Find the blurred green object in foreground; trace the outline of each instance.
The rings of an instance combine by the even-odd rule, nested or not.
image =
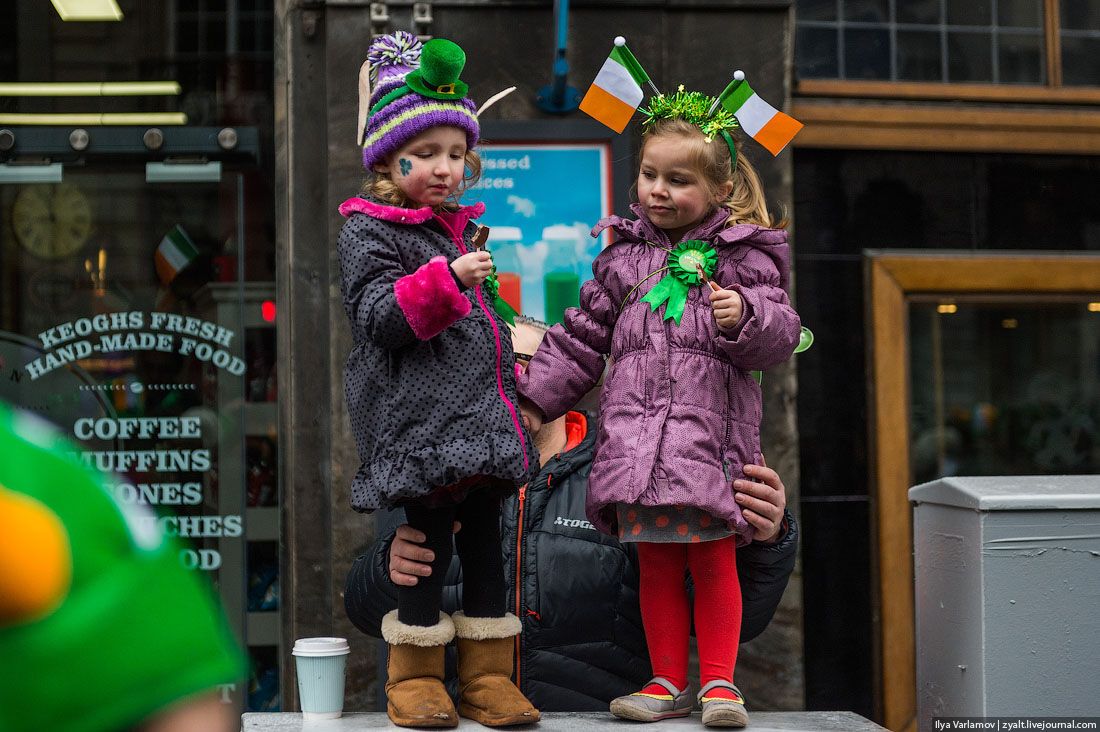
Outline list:
[[[814,336],[812,332],[809,328],[802,326],[801,328],[799,341],[793,353],[797,354],[807,350],[814,344]],[[762,371],[752,371],[751,374],[758,385],[762,384]]]
[[[54,587],[51,597],[17,598],[26,588],[11,585],[18,572],[0,572],[0,719],[0,730],[7,732],[62,730],[69,732],[111,732],[132,727],[176,702],[245,678],[246,663],[205,577],[181,566],[179,541],[164,534],[156,516],[147,507],[119,502],[107,488],[103,477],[81,463],[78,447],[40,417],[0,406],[0,539],[0,567],[41,566],[44,552],[59,576],[70,578]],[[17,513],[30,520],[19,526],[4,525]]]

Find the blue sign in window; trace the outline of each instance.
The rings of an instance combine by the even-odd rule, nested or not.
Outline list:
[[[611,212],[609,146],[605,143],[581,143],[577,144],[533,143],[529,144],[485,144],[478,149],[482,159],[482,174],[477,186],[466,195],[467,202],[484,201],[487,211],[480,221],[491,228],[489,244],[500,279],[502,296],[522,314],[552,323],[560,322],[565,308],[578,305],[579,285],[591,277],[591,263],[609,239],[607,232],[597,239],[590,236],[592,226]]]

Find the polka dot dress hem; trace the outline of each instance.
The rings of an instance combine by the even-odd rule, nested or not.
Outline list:
[[[617,512],[619,528],[618,535],[621,542],[674,543],[697,543],[723,539],[735,533],[729,526],[701,509],[685,505],[663,506],[645,506],[633,504],[617,504]]]

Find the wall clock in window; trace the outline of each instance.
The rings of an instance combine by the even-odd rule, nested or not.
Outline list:
[[[29,252],[37,257],[45,259],[58,259],[71,255],[79,250],[87,240],[91,231],[91,207],[85,195],[77,187],[64,183],[25,186],[17,195],[12,212],[13,227],[17,240]]]

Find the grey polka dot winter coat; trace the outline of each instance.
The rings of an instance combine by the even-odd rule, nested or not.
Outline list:
[[[352,506],[364,512],[422,500],[434,504],[462,500],[463,491],[442,490],[481,475],[512,485],[524,484],[539,467],[537,452],[520,421],[515,384],[514,356],[507,325],[498,317],[480,287],[461,290],[448,264],[466,252],[476,225],[471,222],[484,211],[482,203],[437,215],[430,208],[404,209],[352,197],[339,208],[347,218],[338,240],[343,302],[352,327],[354,346],[344,370],[346,401],[361,463],[352,483]]]

